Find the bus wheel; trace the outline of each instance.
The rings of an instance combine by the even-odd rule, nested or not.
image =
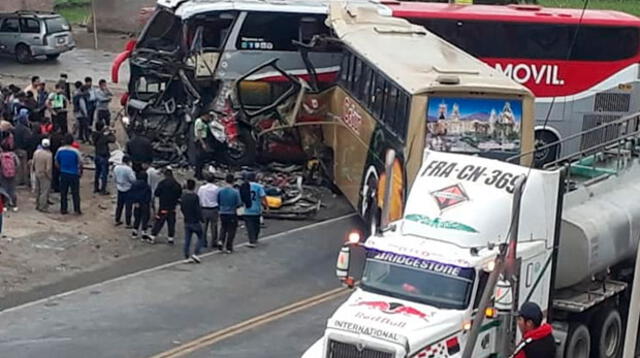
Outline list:
[[[590,354],[591,343],[591,339],[589,331],[586,325],[579,323],[573,323],[570,327],[565,346],[565,357],[580,358],[589,358]]]
[[[227,148],[225,155],[227,163],[238,166],[251,165],[255,163],[256,157],[256,142],[248,128],[239,127],[238,132],[238,136],[235,143]]]
[[[364,218],[366,226],[366,233],[368,236],[377,234],[379,232],[380,224],[380,210],[376,199],[377,197],[376,193],[378,185],[378,182],[376,178],[372,176],[367,181],[368,191],[363,198],[367,203],[367,208],[364,214]]]
[[[559,153],[559,146],[557,145],[552,147],[546,148],[535,152],[535,160],[537,165],[541,166],[550,162],[556,159]],[[544,146],[555,142],[559,140],[556,135],[551,132],[545,130],[535,131],[535,144],[536,148]]]
[[[595,353],[594,358],[614,358],[618,356],[621,348],[623,331],[622,324],[622,320],[620,314],[616,309],[613,308],[608,310],[602,310],[596,317],[591,326],[593,334],[592,351]]]

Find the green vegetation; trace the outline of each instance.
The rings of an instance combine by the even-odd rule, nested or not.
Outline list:
[[[59,13],[64,17],[72,24],[77,24],[86,23],[91,15],[91,11],[90,0],[55,0],[55,10]]]
[[[616,10],[621,11],[638,16],[640,16],[640,1],[636,0],[590,0],[588,8],[591,9],[599,9]],[[584,5],[584,0],[538,0],[539,4],[546,7],[582,8]]]

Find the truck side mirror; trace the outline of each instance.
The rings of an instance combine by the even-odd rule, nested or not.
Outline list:
[[[336,274],[339,279],[349,287],[352,288],[353,286],[353,278],[349,276],[351,249],[349,245],[345,243],[340,250],[337,261],[336,266]]]

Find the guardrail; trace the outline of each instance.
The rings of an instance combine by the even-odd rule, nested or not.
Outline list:
[[[569,136],[561,140],[538,147],[534,150],[509,158],[508,162],[518,162],[522,157],[529,156],[548,149],[565,147],[582,148],[578,151],[558,158],[550,162],[545,163],[541,166],[546,169],[569,165],[586,160],[586,165],[595,165],[598,153],[615,155],[620,159],[623,157],[627,157],[634,153],[636,145],[640,136],[640,112],[596,126],[592,128]],[[578,145],[570,145],[577,142]]]

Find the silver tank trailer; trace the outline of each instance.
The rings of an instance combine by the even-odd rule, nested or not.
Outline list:
[[[581,282],[624,260],[635,256],[640,234],[640,170],[635,162],[632,168],[619,175],[588,186],[584,186],[565,195],[557,264],[555,288],[562,289]]]

